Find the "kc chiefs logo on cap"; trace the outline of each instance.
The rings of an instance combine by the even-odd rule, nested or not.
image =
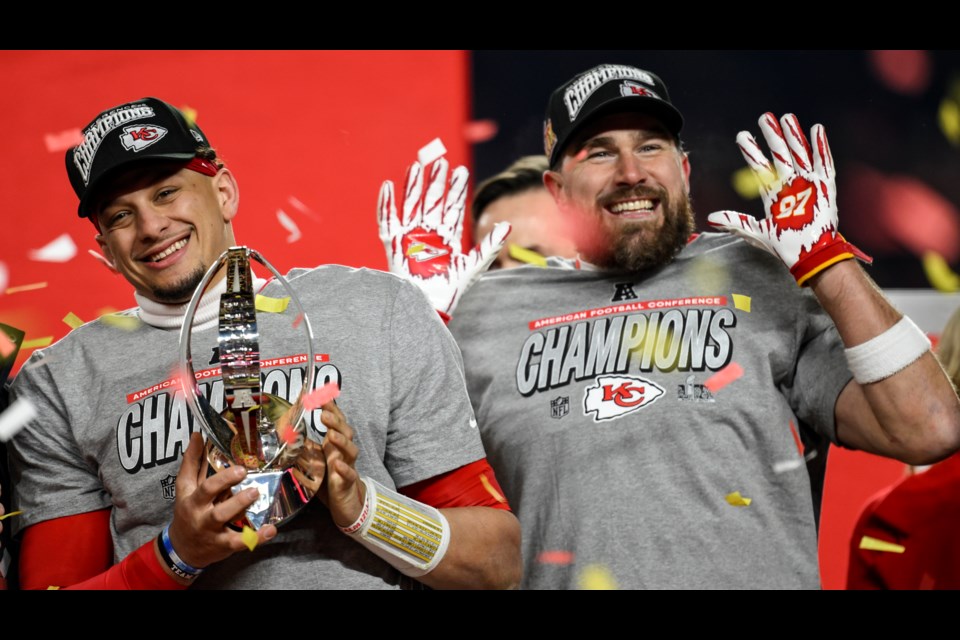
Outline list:
[[[167,133],[167,129],[157,125],[147,124],[141,124],[124,127],[120,139],[122,144],[125,149],[138,152],[162,139]]]

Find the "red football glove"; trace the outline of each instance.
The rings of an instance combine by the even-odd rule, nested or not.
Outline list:
[[[811,149],[794,114],[784,115],[779,124],[771,113],[765,113],[758,121],[774,159],[774,165],[770,163],[751,134],[743,130],[737,135],[737,143],[747,163],[759,178],[766,217],[760,221],[748,215],[730,211],[715,212],[708,216],[709,223],[715,227],[741,235],[749,243],[773,253],[782,260],[800,285],[805,284],[812,276],[840,261],[855,258],[870,264],[873,260],[844,239],[837,231],[837,215],[835,173],[832,155],[822,125],[816,123],[810,131],[816,146],[811,157]]]
[[[489,266],[499,253],[510,230],[510,224],[498,223],[492,232],[467,254],[462,253],[461,242],[469,172],[464,166],[455,168],[447,186],[448,161],[441,157],[429,165],[426,190],[424,190],[424,171],[419,162],[414,162],[407,171],[402,218],[398,218],[392,181],[384,181],[380,191],[378,213],[381,239],[386,249],[390,271],[416,284],[426,295],[444,319],[448,319],[462,295]]]

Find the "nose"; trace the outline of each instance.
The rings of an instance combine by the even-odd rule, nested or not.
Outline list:
[[[631,153],[622,153],[618,155],[617,164],[616,180],[618,185],[630,186],[644,182],[648,179],[649,175],[640,159]]]
[[[137,213],[138,234],[141,241],[147,243],[151,242],[163,236],[164,231],[169,227],[170,221],[165,215],[152,206],[147,205],[141,207]]]

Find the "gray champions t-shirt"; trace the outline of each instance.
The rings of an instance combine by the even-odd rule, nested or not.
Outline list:
[[[14,395],[31,399],[40,416],[11,440],[11,460],[22,528],[50,519],[112,507],[111,527],[117,561],[155,536],[172,516],[174,481],[194,423],[173,376],[178,352],[178,330],[162,330],[143,324],[131,331],[100,320],[84,325],[28,360],[15,381]],[[316,388],[330,381],[342,386],[338,403],[354,430],[359,452],[357,471],[389,487],[407,486],[479,459],[484,455],[463,380],[462,363],[455,343],[419,289],[389,274],[326,265],[313,270],[295,270],[287,277],[302,300],[315,337]],[[251,552],[238,553],[208,569],[194,585],[201,588],[386,588],[400,584],[400,573],[338,531],[320,500],[314,500],[301,515],[282,526],[277,539]],[[283,313],[258,313],[261,354],[263,390],[293,400],[302,385],[306,361],[306,342],[301,328],[292,328],[298,312],[291,303]],[[223,389],[215,354],[216,328],[193,332],[193,362],[201,390],[218,410],[223,404]],[[308,416],[308,430],[318,441],[325,431],[317,410]],[[280,284],[272,282],[260,293],[275,298],[287,296]]]
[[[575,588],[590,575],[609,575],[619,588],[819,588],[816,534],[808,476],[792,431],[801,420],[835,442],[834,405],[850,377],[835,328],[809,291],[799,289],[785,268],[771,256],[725,234],[702,234],[666,267],[644,274],[572,269],[553,259],[548,268],[528,267],[486,274],[464,297],[450,326],[463,354],[468,386],[488,456],[509,501],[522,522],[525,588]],[[726,498],[737,491],[750,505],[733,507]]]

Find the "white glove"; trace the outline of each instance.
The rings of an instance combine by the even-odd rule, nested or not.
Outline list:
[[[816,146],[811,157],[811,149],[794,114],[784,115],[779,124],[773,114],[767,112],[758,121],[774,159],[772,166],[752,135],[742,130],[737,137],[737,143],[747,163],[759,179],[766,217],[760,221],[748,215],[730,211],[715,212],[708,216],[708,222],[715,227],[741,235],[749,243],[771,252],[782,260],[801,286],[816,274],[839,261],[858,258],[869,264],[873,260],[844,239],[837,231],[837,215],[835,173],[832,155],[822,125],[816,123],[810,131]]]
[[[447,321],[463,294],[487,269],[499,253],[511,228],[508,223],[498,223],[487,237],[467,254],[462,253],[462,237],[469,171],[461,165],[454,170],[447,187],[448,162],[441,157],[429,165],[427,188],[423,189],[424,171],[419,162],[414,162],[407,171],[402,219],[397,217],[393,181],[384,181],[380,191],[378,209],[380,236],[386,250],[390,271],[416,284],[426,295],[440,315]]]

